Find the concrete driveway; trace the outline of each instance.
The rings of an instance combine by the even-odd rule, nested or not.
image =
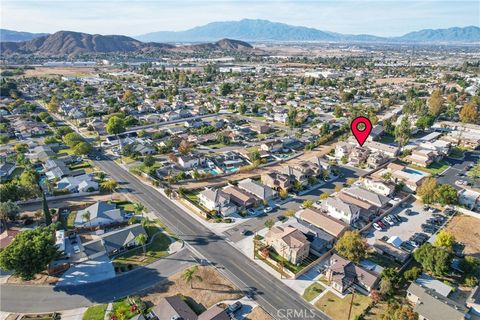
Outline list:
[[[71,266],[61,277],[56,286],[62,286],[83,284],[88,283],[100,281],[108,279],[115,277],[115,271],[112,263],[107,256],[103,256],[88,261]]]

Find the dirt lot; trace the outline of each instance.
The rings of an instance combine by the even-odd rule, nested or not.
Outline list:
[[[36,67],[32,71],[31,69],[25,70],[25,75],[23,76],[29,77],[50,76],[54,76],[58,75],[63,76],[92,76],[98,73],[98,71],[95,71],[94,68],[84,67]]]
[[[273,320],[273,318],[260,307],[257,307],[253,309],[251,313],[247,315],[246,320]]]
[[[480,258],[480,219],[464,215],[460,215],[455,217],[447,224],[446,230],[450,231],[455,237],[457,241],[465,245],[464,253],[467,255],[472,255],[476,257],[476,258]]]
[[[242,295],[240,291],[229,280],[224,277],[215,269],[210,267],[200,267],[197,275],[201,277],[202,281],[197,278],[193,280],[192,284],[193,288],[182,279],[182,271],[168,278],[168,281],[158,285],[149,290],[142,296],[142,300],[156,306],[162,298],[178,294],[181,294],[187,298],[187,303],[197,312],[201,312],[221,301],[239,299]]]
[[[415,79],[416,78],[403,77],[399,77],[397,78],[383,78],[377,79],[375,80],[376,84],[400,84],[409,82],[413,82]]]
[[[46,272],[42,272],[42,273],[36,275],[34,279],[27,281],[25,281],[15,276],[10,276],[7,281],[7,283],[12,284],[33,285],[42,285],[55,284],[58,280],[58,278],[53,276],[49,276]]]

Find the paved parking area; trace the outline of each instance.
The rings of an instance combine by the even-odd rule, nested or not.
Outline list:
[[[369,230],[368,234],[366,234],[367,242],[372,246],[376,239],[379,239],[385,236],[389,237],[393,236],[397,236],[403,241],[407,241],[413,234],[417,233],[422,232],[421,225],[425,223],[428,219],[432,217],[432,213],[423,210],[423,205],[418,201],[414,201],[416,202],[411,203],[405,208],[398,207],[392,211],[396,214],[401,218],[402,222],[400,223],[396,223],[388,228],[381,231],[375,230],[372,226]],[[412,212],[416,212],[416,214],[409,216],[404,212],[408,209],[412,209]]]
[[[91,260],[71,266],[66,272],[62,275],[57,284],[58,286],[75,285],[86,283],[95,282],[108,279],[115,277],[115,271],[112,263],[107,256],[103,256],[95,259]]]

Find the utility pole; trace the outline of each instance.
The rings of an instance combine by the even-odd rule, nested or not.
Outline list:
[[[350,292],[352,293],[352,297],[350,303],[349,311],[348,315],[347,320],[350,320],[351,312],[352,310],[354,297],[355,291],[354,287],[350,287]]]

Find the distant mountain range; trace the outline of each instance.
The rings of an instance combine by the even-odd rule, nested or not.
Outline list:
[[[30,40],[47,35],[49,34],[45,33],[36,33],[22,32],[5,29],[0,29],[0,41],[3,42],[9,41],[12,42],[26,41]]]
[[[142,41],[165,42],[190,42],[213,41],[223,38],[231,38],[246,41],[320,41],[343,42],[461,42],[465,43],[480,42],[480,28],[475,26],[460,28],[437,29],[433,30],[429,29],[408,33],[399,37],[381,37],[370,35],[349,35],[331,32],[323,31],[317,29],[291,25],[263,20],[244,19],[239,21],[214,22],[183,31],[165,31],[155,32],[137,36],[135,38]]]
[[[123,53],[134,52],[177,51],[223,50],[228,51],[237,50],[242,51],[249,50],[253,50],[252,46],[246,42],[228,39],[223,39],[213,43],[200,44],[180,46],[175,46],[170,44],[151,42],[142,42],[127,36],[115,35],[94,35],[83,33],[68,31],[60,31],[53,34],[39,37],[28,41],[12,42],[0,42],[0,52],[5,55],[18,54],[33,54],[41,56],[55,56],[76,55],[90,53],[104,53],[119,52]]]

